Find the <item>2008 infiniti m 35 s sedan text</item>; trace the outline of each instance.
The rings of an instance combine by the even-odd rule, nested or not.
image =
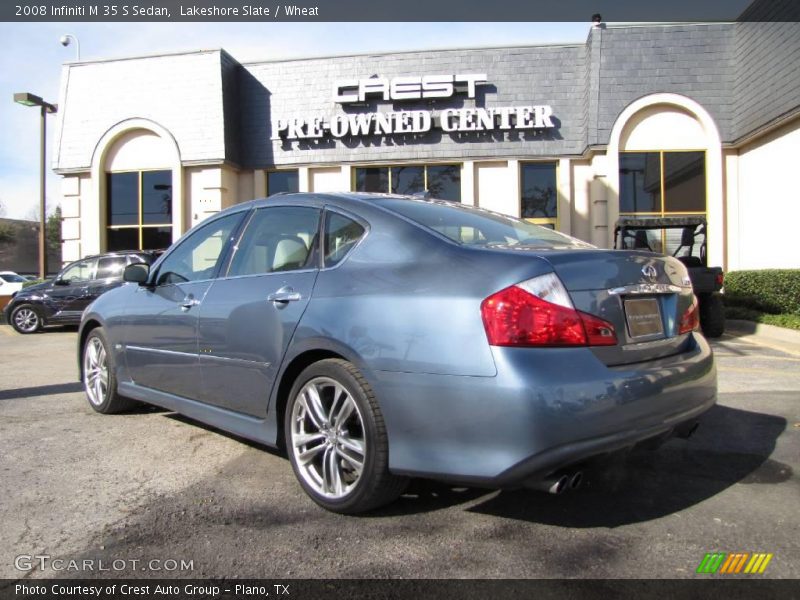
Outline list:
[[[115,413],[138,401],[154,404],[273,447],[284,444],[300,484],[316,503],[336,512],[355,513],[390,502],[402,493],[408,477],[419,476],[490,487],[530,486],[555,492],[578,484],[580,464],[597,455],[691,431],[697,417],[716,402],[716,373],[710,348],[698,331],[697,305],[685,267],[676,259],[647,252],[602,250],[525,221],[450,202],[399,196],[350,193],[283,195],[235,206],[196,226],[152,265],[129,265],[124,276],[129,283],[100,296],[84,313],[79,336],[80,371],[90,403],[99,413]]]

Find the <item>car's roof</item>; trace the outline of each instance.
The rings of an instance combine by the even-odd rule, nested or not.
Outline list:
[[[453,203],[451,201],[432,198],[425,195],[408,195],[365,192],[292,192],[288,193],[282,192],[264,198],[260,198],[237,204],[217,213],[219,215],[232,213],[270,205],[276,202],[296,201],[301,204],[310,201],[330,201],[343,208],[370,205],[375,206],[375,200],[388,199],[412,202],[424,201],[438,203]],[[465,206],[457,202],[461,206]]]
[[[124,250],[114,251],[93,255],[86,256],[78,260],[86,260],[94,258],[109,257],[117,256],[138,255],[146,255],[161,252],[164,250],[157,249],[155,250]]]

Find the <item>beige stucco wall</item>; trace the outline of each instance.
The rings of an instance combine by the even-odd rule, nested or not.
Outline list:
[[[728,270],[772,268],[800,268],[800,251],[796,244],[800,219],[800,189],[797,184],[800,161],[800,118],[740,148],[738,154],[729,153],[726,159],[726,183],[728,202]]]

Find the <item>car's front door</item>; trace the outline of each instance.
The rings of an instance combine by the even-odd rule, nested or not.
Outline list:
[[[65,319],[78,318],[91,301],[89,297],[89,289],[95,274],[97,259],[88,259],[75,262],[64,269],[54,280],[48,295],[50,296],[55,319]]]
[[[199,398],[201,386],[197,350],[197,322],[200,306],[224,259],[232,238],[245,213],[240,212],[218,218],[195,231],[168,254],[151,275],[151,286],[140,286],[126,313],[125,339],[125,356],[130,376],[135,384],[156,390],[192,399]]]
[[[310,206],[275,206],[258,209],[247,224],[236,247],[227,272],[213,283],[200,308],[199,335],[199,355],[204,386],[201,399],[205,402],[250,415],[262,417],[266,414],[268,398],[278,369],[289,342],[308,303],[318,272],[318,237],[321,209]]]

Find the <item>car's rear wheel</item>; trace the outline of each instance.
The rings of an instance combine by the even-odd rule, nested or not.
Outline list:
[[[15,308],[10,315],[10,323],[15,330],[22,334],[27,334],[34,333],[42,327],[42,319],[35,307],[28,304],[24,304]]]
[[[103,329],[99,327],[92,330],[89,334],[84,345],[82,362],[84,387],[90,406],[97,412],[104,414],[111,414],[129,410],[137,404],[134,400],[120,396],[117,391],[117,383],[113,359],[113,355],[109,351],[109,346]]]
[[[407,483],[407,479],[392,475],[388,468],[388,440],[382,415],[372,390],[362,374],[349,362],[337,359],[327,359],[311,365],[303,371],[291,390],[285,417],[285,433],[287,450],[295,473],[303,489],[316,503],[331,511],[348,514],[366,511],[391,502],[401,494]]]
[[[725,330],[725,320],[724,303],[720,294],[713,293],[704,296],[699,299],[700,304],[699,309],[701,327],[704,335],[708,338],[716,338],[722,336]]]

